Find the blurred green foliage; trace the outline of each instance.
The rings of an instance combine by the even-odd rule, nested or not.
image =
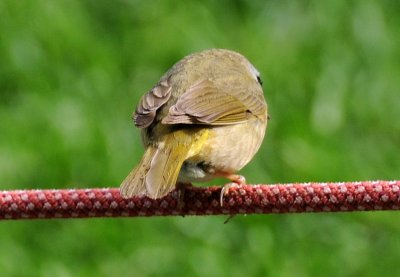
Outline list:
[[[254,161],[242,171],[250,183],[263,183],[313,181],[336,181],[399,178],[400,108],[400,3],[395,1],[341,1],[183,1],[178,4],[174,1],[39,0],[1,0],[0,5],[0,181],[2,189],[118,186],[143,153],[138,132],[130,121],[130,115],[139,99],[173,63],[189,53],[215,47],[236,50],[247,56],[262,74],[271,117],[265,142]],[[149,218],[0,222],[0,276],[130,276],[164,275],[209,276],[396,276],[400,275],[400,223],[395,212],[378,213],[239,216],[224,226],[225,217]]]

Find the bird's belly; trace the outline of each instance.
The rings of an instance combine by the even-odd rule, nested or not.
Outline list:
[[[192,157],[188,157],[185,161],[181,169],[179,180],[183,182],[200,181],[207,181],[214,178],[219,175],[228,173],[234,173],[241,169],[251,160],[258,150],[263,140],[266,128],[266,120],[255,118],[242,124],[214,127],[209,130],[209,136],[197,154]]]

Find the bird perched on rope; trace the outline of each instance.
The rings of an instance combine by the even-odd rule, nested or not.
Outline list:
[[[186,184],[192,182],[207,181],[217,177],[224,177],[233,182],[224,186],[221,192],[221,201],[231,186],[245,184],[245,177],[235,174],[250,161],[258,150],[264,137],[268,119],[267,106],[263,93],[262,84],[259,73],[251,63],[241,54],[226,49],[212,49],[187,56],[178,62],[162,76],[158,83],[142,97],[133,115],[135,126],[141,129],[141,137],[146,150],[138,166],[132,170],[122,183],[120,189],[122,197],[127,198],[139,195],[144,195],[154,199],[163,197],[175,188],[177,182]]]

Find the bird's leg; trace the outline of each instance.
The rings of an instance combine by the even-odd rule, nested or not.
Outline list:
[[[190,183],[185,183],[177,182],[176,187],[176,188],[178,192],[178,207],[179,211],[183,211],[182,210],[185,204],[184,201],[184,199],[186,188],[194,186]]]
[[[224,196],[228,194],[230,188],[237,187],[239,187],[246,184],[246,182],[245,177],[241,175],[231,174],[219,174],[219,176],[224,177],[232,181],[232,182],[227,184],[222,187],[220,194],[220,202],[221,208],[223,205],[223,200]]]

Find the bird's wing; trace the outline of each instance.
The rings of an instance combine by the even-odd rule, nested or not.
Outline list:
[[[135,124],[138,128],[145,128],[149,126],[155,119],[157,110],[168,101],[171,95],[171,88],[167,78],[167,80],[162,81],[158,84],[151,90],[142,97],[133,115],[133,119]]]
[[[239,83],[233,85],[221,84],[217,87],[211,80],[204,80],[192,86],[178,98],[176,104],[171,107],[167,116],[162,119],[162,124],[195,124],[218,125],[229,125],[244,122],[250,117],[256,115],[265,115],[266,109],[266,105],[262,93],[256,95],[249,93],[249,87],[246,87]],[[253,89],[260,89],[258,86]],[[256,82],[254,85],[258,85]]]

